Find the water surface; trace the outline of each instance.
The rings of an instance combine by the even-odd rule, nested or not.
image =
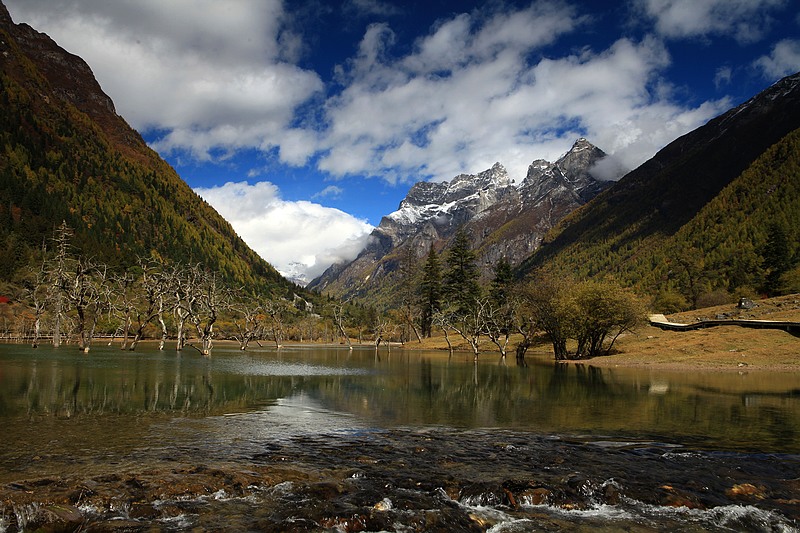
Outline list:
[[[288,347],[281,350],[216,348],[212,358],[148,349],[125,353],[114,347],[96,348],[87,356],[72,349],[2,345],[0,349],[0,421],[5,437],[0,447],[0,484],[6,484],[6,495],[39,506],[38,498],[61,496],[89,521],[130,520],[133,527],[224,529],[226,524],[245,530],[347,530],[426,530],[528,531],[582,527],[701,530],[707,527],[765,530],[796,527],[800,497],[800,374],[749,372],[666,372],[554,364],[545,357],[532,357],[524,368],[486,353],[476,366],[469,355],[397,350]],[[35,510],[0,511],[0,531],[38,523]],[[114,496],[131,488],[124,506],[114,505]],[[70,495],[69,487],[85,487],[80,496]],[[183,500],[174,491],[184,482]],[[148,513],[132,512],[146,504]]]

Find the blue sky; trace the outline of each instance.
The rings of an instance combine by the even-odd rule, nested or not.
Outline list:
[[[4,0],[15,22],[27,22],[87,61],[122,116],[177,170],[181,177],[228,219],[247,243],[284,273],[313,278],[334,261],[353,258],[382,216],[394,211],[414,181],[448,180],[460,173],[478,173],[500,161],[519,182],[534,159],[556,160],[582,135],[610,155],[607,166],[609,180],[645,161],[666,144],[761,91],[777,79],[800,70],[800,8],[795,0],[730,0],[528,1],[250,0]]]

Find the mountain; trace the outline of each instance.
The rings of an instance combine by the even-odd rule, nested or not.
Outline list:
[[[476,175],[462,174],[445,183],[419,182],[413,185],[396,211],[385,216],[372,233],[370,242],[354,261],[346,264],[336,264],[309,284],[309,288],[342,297],[376,297],[387,303],[395,297],[402,284],[396,273],[405,267],[403,263],[416,263],[427,254],[431,246],[438,250],[444,249],[460,227],[471,237],[485,276],[490,276],[494,264],[503,257],[513,264],[521,261],[537,248],[543,235],[567,214],[593,197],[609,184],[593,177],[592,168],[607,155],[582,137],[555,163],[537,159],[530,166],[526,176],[520,184],[515,184],[500,163]]]
[[[694,301],[704,293],[760,290],[770,265],[764,262],[763,250],[770,237],[767,227],[775,224],[787,232],[789,254],[799,259],[800,209],[797,130],[800,126],[800,73],[784,78],[756,96],[667,145],[651,159],[628,174],[584,206],[567,216],[549,233],[538,250],[520,266],[521,275],[543,266],[565,270],[581,277],[608,274],[647,293],[672,292]]]
[[[201,263],[237,286],[265,289],[289,286],[273,267],[260,258],[235,233],[231,226],[187,185],[115,111],[113,102],[102,90],[86,62],[62,49],[49,37],[24,24],[14,24],[5,6],[0,3],[0,149],[4,155],[0,159],[0,278],[8,280],[34,260],[43,244],[48,243],[55,227],[64,221],[74,230],[73,246],[82,254],[120,269],[134,264],[139,256],[154,256],[185,263]]]

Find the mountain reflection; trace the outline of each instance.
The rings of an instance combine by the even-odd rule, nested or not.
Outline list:
[[[284,398],[307,398],[328,410],[352,415],[371,427],[438,426],[465,428],[519,428],[542,434],[611,436],[685,442],[731,449],[746,448],[767,451],[797,451],[800,428],[800,402],[795,386],[797,376],[785,376],[785,388],[775,376],[765,381],[757,376],[655,374],[648,371],[602,369],[592,366],[533,361],[527,366],[503,365],[489,357],[477,364],[455,355],[451,360],[441,354],[396,350],[376,356],[374,350],[290,349],[244,353],[220,350],[210,359],[184,354],[150,352],[132,353],[100,348],[87,357],[68,350],[33,351],[26,347],[0,346],[0,420],[65,420],[119,415],[139,417],[153,415],[200,417],[268,409]]]

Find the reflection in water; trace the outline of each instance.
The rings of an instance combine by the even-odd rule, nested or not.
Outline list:
[[[800,435],[800,399],[796,377],[786,373],[775,376],[716,374],[686,375],[611,369],[543,362],[525,367],[499,365],[492,361],[478,363],[421,352],[396,351],[376,357],[374,350],[302,349],[240,353],[232,350],[210,358],[154,352],[136,353],[98,350],[87,356],[68,351],[31,350],[26,347],[0,346],[0,419],[32,428],[39,423],[68,426],[73,418],[138,417],[148,413],[159,416],[198,417],[263,409],[282,399],[305,396],[333,411],[349,413],[375,427],[434,425],[471,428],[512,427],[550,433],[633,435],[725,449],[796,452]]]
[[[216,350],[213,358],[146,351],[132,353],[99,349],[86,356],[67,349],[53,350],[0,345],[0,421],[7,437],[0,445],[0,485],[35,478],[91,479],[117,494],[126,476],[142,476],[144,472],[188,472],[200,465],[238,472],[265,469],[252,484],[272,487],[283,481],[295,483],[285,498],[326,499],[313,488],[299,489],[299,478],[328,469],[337,495],[354,479],[378,479],[394,487],[392,494],[380,494],[375,485],[360,497],[374,500],[408,498],[409,479],[415,479],[421,505],[452,509],[489,505],[523,530],[521,523],[532,518],[514,498],[523,498],[527,505],[567,506],[574,499],[584,507],[613,505],[613,512],[633,513],[627,525],[640,519],[645,505],[726,506],[740,497],[795,518],[793,507],[773,502],[797,500],[789,473],[799,469],[800,409],[796,374],[670,373],[613,369],[530,360],[528,366],[505,365],[489,359],[474,364],[471,356],[402,351],[291,348],[247,352]],[[745,461],[751,470],[730,482],[730,469]],[[444,521],[441,530],[460,524],[463,517],[457,513]],[[622,505],[621,492],[636,501],[636,510]],[[228,506],[221,516],[230,520],[236,506]],[[655,518],[656,530],[673,519]],[[693,519],[684,515],[674,520],[684,525]],[[223,483],[218,490],[235,490]]]

